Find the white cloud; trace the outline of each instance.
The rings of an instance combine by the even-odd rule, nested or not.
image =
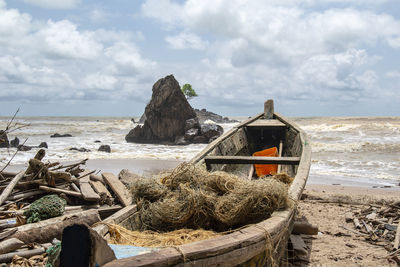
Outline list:
[[[78,31],[76,25],[72,24],[70,21],[66,20],[55,22],[49,20],[45,28],[41,29],[38,34],[43,40],[46,52],[53,56],[69,58],[93,59],[99,55],[103,48],[102,44],[95,41],[93,37],[93,33],[85,31],[81,32]]]
[[[156,66],[156,63],[149,60],[145,59],[141,56],[137,47],[134,43],[124,42],[118,42],[113,45],[105,49],[105,55],[111,59],[114,63],[114,69],[112,69],[113,72],[118,74],[125,75],[131,75],[142,71],[147,69],[148,70]]]
[[[81,0],[64,0],[60,1],[52,0],[24,0],[24,2],[34,5],[44,8],[53,9],[69,9],[77,7],[80,4]]]
[[[31,16],[25,13],[21,14],[18,10],[14,9],[2,9],[0,1],[0,40],[8,38],[11,36],[20,36],[26,34],[30,30],[31,26]]]
[[[89,15],[90,20],[94,23],[98,23],[106,21],[110,15],[110,14],[105,11],[101,9],[92,9]]]
[[[180,33],[180,34],[173,36],[167,36],[165,39],[172,49],[175,49],[179,50],[184,49],[189,49],[187,48],[198,50],[203,50],[207,48],[208,42],[204,41],[198,36],[194,34],[188,33]]]
[[[143,3],[141,8],[144,15],[148,17],[157,18],[164,22],[172,24],[178,23],[182,18],[182,8],[180,5],[169,0],[148,0]]]
[[[243,98],[250,103],[254,103],[267,94],[273,97],[304,99],[323,99],[336,98],[348,101],[358,101],[368,91],[379,88],[379,72],[371,63],[379,57],[371,53],[370,47],[384,46],[388,49],[397,49],[400,44],[400,21],[387,14],[374,12],[372,8],[364,10],[364,5],[375,6],[387,1],[335,0],[319,1],[281,0],[265,1],[219,0],[188,0],[180,4],[171,0],[163,0],[162,9],[156,6],[154,0],[148,0],[142,6],[142,14],[162,23],[164,27],[182,31],[174,39],[167,34],[166,40],[172,48],[181,49],[190,47],[190,43],[184,38],[186,33],[193,34],[208,43],[206,58],[201,69],[192,70],[194,74],[182,73],[186,80],[195,80],[200,92],[206,95],[223,96],[223,101],[232,103]],[[162,10],[174,10],[164,16]],[[245,94],[246,90],[251,90],[252,94]]]
[[[400,78],[400,71],[391,71],[386,73],[386,77],[390,78],[394,78],[395,79]]]
[[[55,99],[71,100],[76,99],[109,99],[111,94],[113,99],[125,99],[130,95],[139,95],[142,99],[143,83],[147,84],[149,80],[154,81],[156,62],[144,58],[134,41],[143,41],[145,36],[139,31],[108,30],[102,29],[92,30],[85,30],[68,20],[49,20],[45,22],[33,19],[30,14],[22,13],[16,9],[9,9],[4,5],[4,1],[0,0],[0,95],[2,101],[44,101]]]
[[[85,87],[91,89],[111,90],[115,90],[116,88],[115,87],[118,81],[115,77],[110,75],[99,73],[95,73],[93,74],[89,74],[89,75],[85,77],[84,82]]]

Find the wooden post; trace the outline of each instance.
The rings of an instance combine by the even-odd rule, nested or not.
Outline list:
[[[23,171],[22,171],[15,176],[4,190],[0,196],[0,206],[2,205],[11,193],[14,188],[17,184],[24,176],[25,172]]]
[[[254,164],[251,164],[248,176],[248,179],[251,180],[253,176],[254,172]]]
[[[280,142],[279,149],[279,157],[282,157],[283,143],[282,139]],[[282,169],[282,165],[280,163],[278,166],[277,173],[281,173]]]
[[[264,115],[265,119],[273,119],[274,111],[274,103],[272,99],[267,100],[264,104]]]
[[[400,239],[400,221],[398,224],[396,233],[394,243],[394,248],[395,250],[399,249]]]

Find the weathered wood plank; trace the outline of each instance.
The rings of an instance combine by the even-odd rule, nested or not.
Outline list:
[[[138,210],[136,205],[130,205],[124,208],[123,208],[112,215],[103,220],[103,222],[108,223],[113,223],[118,224],[120,223],[129,217]],[[96,231],[102,236],[104,236],[108,231],[108,226],[104,224],[100,224],[92,228]]]
[[[82,194],[81,193],[69,190],[62,189],[56,188],[45,186],[39,186],[39,189],[48,192],[60,193],[64,193],[64,194],[77,197],[82,198]]]
[[[308,249],[306,245],[300,235],[290,235],[290,240],[293,246],[294,251],[300,255],[307,255],[308,253]]]
[[[286,125],[280,121],[278,120],[272,119],[266,120],[268,119],[259,119],[248,124],[246,127],[253,127],[270,128],[277,128],[286,127]]]
[[[107,197],[111,198],[112,196],[110,192],[107,189],[102,182],[98,181],[93,181],[93,180],[89,182],[92,186],[95,192],[99,194],[100,194],[104,193]]]
[[[89,175],[84,176],[83,176],[85,174],[88,174],[89,172],[90,171],[85,171],[81,174],[84,174],[82,175],[83,177],[79,179],[79,184],[83,199],[89,201],[98,201],[100,200],[100,196],[95,192],[89,182],[90,180]]]
[[[299,164],[301,158],[297,157],[272,157],[250,156],[206,156],[205,159],[206,164],[276,164],[295,165]]]
[[[394,244],[393,248],[396,250],[399,249],[400,239],[400,223],[399,221],[397,228],[395,236]]]
[[[119,200],[124,207],[130,205],[132,202],[132,198],[129,194],[128,190],[127,189],[124,185],[114,174],[110,173],[102,173],[102,176],[104,180],[110,187],[116,195]]]
[[[250,118],[242,122],[235,126],[235,128],[241,128],[248,125],[250,123],[263,117],[264,115],[264,113],[261,113],[257,114],[257,115]]]

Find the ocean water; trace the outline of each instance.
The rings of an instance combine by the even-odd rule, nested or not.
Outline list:
[[[312,165],[310,173],[310,182],[315,183],[326,183],[327,180],[342,184],[351,183],[358,183],[389,185],[399,184],[400,180],[400,117],[310,117],[306,118],[291,118],[307,132],[312,146]],[[58,117],[26,117],[15,120],[20,125],[29,125],[9,134],[10,140],[17,136],[21,143],[27,138],[26,145],[31,146],[36,146],[43,142],[47,142],[48,146],[45,159],[51,161],[67,161],[85,159],[99,159],[103,158],[118,159],[168,159],[189,160],[203,149],[207,145],[201,144],[194,144],[186,146],[171,146],[127,143],[123,137],[136,125],[128,118]],[[12,161],[12,164],[23,164],[33,157],[38,148],[35,148],[26,152],[19,151]],[[4,166],[15,152],[14,148],[0,148],[0,167]],[[96,151],[101,144],[109,144],[113,152],[109,153]],[[49,138],[53,133],[70,134],[74,137],[58,138]],[[0,121],[0,129],[4,129],[9,119],[2,117]],[[71,147],[90,149],[90,152],[71,151]],[[236,124],[221,124],[226,132]]]

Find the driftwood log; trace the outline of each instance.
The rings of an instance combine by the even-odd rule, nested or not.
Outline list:
[[[30,250],[21,250],[8,253],[1,255],[0,256],[0,263],[7,263],[11,262],[14,256],[19,256],[24,258],[28,258],[45,253],[46,249],[53,245],[51,243],[47,243],[42,245],[38,248]]]
[[[3,254],[14,251],[18,249],[24,245],[24,242],[16,238],[11,238],[0,242],[0,255]]]
[[[51,240],[55,238],[60,239],[64,228],[73,224],[84,224],[92,225],[100,220],[99,214],[97,210],[89,210],[66,215],[57,217],[42,221],[32,224],[28,224],[17,227],[17,232],[11,236],[17,238],[26,243],[34,243],[32,242],[42,243],[51,242]]]
[[[3,204],[11,193],[14,188],[17,184],[24,176],[25,172],[21,171],[14,177],[4,190],[0,196],[0,206]]]
[[[39,186],[39,190],[40,189],[47,192],[62,193],[72,196],[82,198],[82,194],[81,193],[69,190],[62,189],[50,187],[44,186]]]
[[[318,233],[318,226],[313,225],[307,222],[295,222],[293,227],[292,234],[300,234],[313,235],[317,235]]]

